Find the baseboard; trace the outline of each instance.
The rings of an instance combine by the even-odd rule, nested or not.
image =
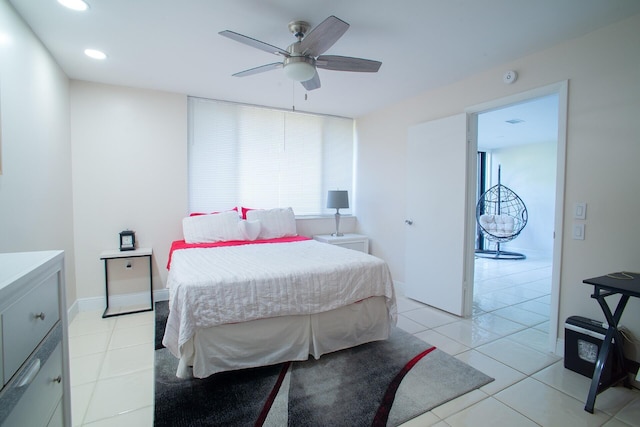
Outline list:
[[[79,312],[105,310],[105,296],[97,297],[82,298],[75,301],[71,305],[68,310],[68,317],[70,323]],[[117,308],[138,305],[149,304],[149,292],[140,292],[127,294],[115,295],[110,295],[110,307]],[[168,289],[160,289],[153,292],[154,301],[164,301],[169,299],[169,293]]]
[[[395,291],[396,289],[396,296],[405,296],[405,286],[404,282],[393,280]]]
[[[558,338],[556,341],[556,343],[555,354],[560,357],[564,358],[565,341],[564,338]]]

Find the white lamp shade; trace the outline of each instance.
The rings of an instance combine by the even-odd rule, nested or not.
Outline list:
[[[345,208],[349,208],[348,191],[344,190],[337,190],[333,191],[328,191],[327,204],[327,208],[334,208],[338,209]]]
[[[316,71],[313,65],[312,65],[307,62],[299,61],[301,62],[290,62],[285,65],[284,70],[286,76],[291,79],[297,81],[302,82],[307,81],[313,78]]]

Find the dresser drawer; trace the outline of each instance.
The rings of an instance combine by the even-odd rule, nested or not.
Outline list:
[[[62,399],[61,399],[57,406],[55,411],[48,424],[47,423],[47,427],[64,427],[64,415],[63,404]]]
[[[4,383],[8,381],[60,318],[58,302],[58,274],[52,274],[36,286],[2,313],[2,342],[4,374]]]
[[[42,361],[40,369],[31,382],[23,386],[27,389],[1,426],[5,427],[34,426],[46,426],[55,416],[56,409],[63,395],[62,364],[62,348],[59,342],[55,349],[47,359]],[[26,370],[37,360],[42,359],[32,358],[28,364]],[[17,387],[14,383],[11,387]]]

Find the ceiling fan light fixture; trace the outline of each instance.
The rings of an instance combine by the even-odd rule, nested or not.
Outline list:
[[[301,56],[291,56],[293,57],[286,58],[284,62],[284,72],[287,77],[295,81],[303,82],[312,79],[316,72],[313,59]]]

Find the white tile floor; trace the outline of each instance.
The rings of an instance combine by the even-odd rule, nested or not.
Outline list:
[[[72,416],[73,426],[153,426],[153,418],[154,312],[133,314],[105,319],[101,318],[102,311],[79,313],[69,326],[72,405]]]
[[[399,326],[495,378],[494,382],[443,405],[409,422],[404,426],[606,426],[611,427],[640,426],[640,391],[618,387],[607,390],[597,397],[595,415],[583,410],[590,380],[564,368],[562,360],[547,351],[551,265],[549,260],[530,258],[521,261],[478,259],[476,263],[476,279],[473,318],[462,319],[399,296]],[[154,316],[152,312],[102,319],[99,312],[82,312],[71,322],[70,329],[72,408],[74,426],[153,426],[153,358]]]

